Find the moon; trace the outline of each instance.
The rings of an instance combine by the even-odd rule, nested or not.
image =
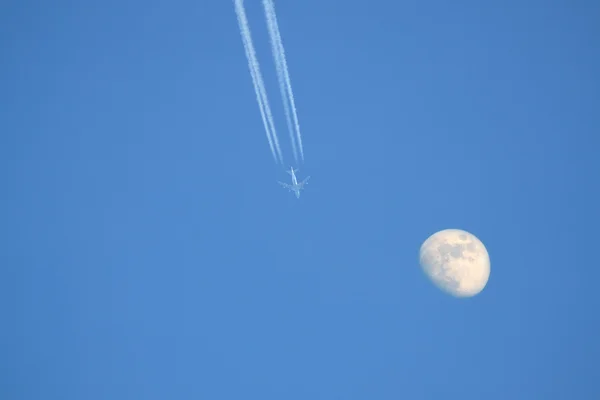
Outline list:
[[[420,247],[420,265],[423,271],[436,286],[443,291],[453,296],[462,298],[475,296],[484,289],[488,281],[490,273],[490,259],[487,250],[481,241],[471,233],[457,229],[446,229],[433,234]]]

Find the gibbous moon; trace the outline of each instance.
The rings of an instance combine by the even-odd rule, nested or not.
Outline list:
[[[456,297],[471,297],[481,292],[487,284],[490,273],[490,261],[488,253],[482,242],[475,236],[466,231],[455,229],[446,229],[438,232],[430,236],[422,245],[420,249],[420,264],[422,269],[432,282],[443,291]]]

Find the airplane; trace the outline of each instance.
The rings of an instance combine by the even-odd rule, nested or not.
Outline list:
[[[306,177],[302,182],[298,183],[295,173],[299,170],[297,169],[293,170],[293,167],[290,167],[290,171],[285,171],[290,174],[292,178],[292,185],[287,184],[282,182],[277,182],[280,184],[285,188],[286,188],[291,191],[295,192],[297,198],[301,197],[300,196],[300,190],[304,189],[304,185],[306,184],[310,177],[310,176]]]

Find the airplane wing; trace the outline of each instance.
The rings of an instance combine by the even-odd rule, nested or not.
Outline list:
[[[303,188],[304,185],[307,184],[308,180],[309,180],[310,176],[308,176],[301,182],[300,182],[298,186],[302,188]]]
[[[294,189],[293,186],[290,185],[282,182],[278,181],[279,184],[291,191],[295,190]]]

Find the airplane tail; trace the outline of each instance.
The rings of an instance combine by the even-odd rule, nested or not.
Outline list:
[[[291,175],[292,175],[292,170],[293,172],[294,173],[298,172],[298,169],[293,169],[291,166],[289,171],[288,169],[286,172]]]

